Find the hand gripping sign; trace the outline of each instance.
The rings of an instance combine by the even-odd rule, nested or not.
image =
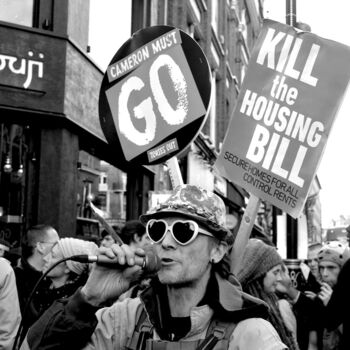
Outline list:
[[[168,26],[155,26],[143,29],[135,33],[117,52],[109,64],[101,85],[99,103],[99,111],[101,126],[108,142],[111,146],[117,160],[124,163],[149,165],[163,162],[174,156],[188,145],[197,135],[206,119],[211,90],[211,75],[207,60],[199,45],[187,34],[176,28]]]

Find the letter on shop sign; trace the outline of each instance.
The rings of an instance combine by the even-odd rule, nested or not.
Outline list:
[[[20,59],[17,57],[8,55],[0,54],[0,71],[4,70],[7,66],[10,71],[14,74],[26,75],[26,79],[23,86],[26,90],[30,85],[32,81],[33,77],[33,71],[35,66],[37,67],[36,71],[37,71],[37,78],[43,78],[43,62],[36,60],[22,58],[19,66],[16,62]],[[34,53],[32,51],[28,51],[28,56],[33,57]],[[38,54],[39,59],[43,59],[44,55],[41,53]]]

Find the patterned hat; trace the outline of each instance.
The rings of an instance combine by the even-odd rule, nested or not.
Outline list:
[[[338,241],[329,241],[331,242],[326,242],[324,246],[322,248],[318,253],[317,257],[319,262],[325,261],[329,261],[338,264],[341,268],[345,262],[350,258],[350,252],[348,247],[342,243]]]
[[[91,255],[96,255],[98,250],[98,246],[94,243],[89,241],[86,241],[79,239],[68,237],[66,238],[62,238],[58,241],[58,245],[61,251],[64,258],[67,258],[71,256],[84,254]],[[70,271],[71,271],[79,275],[81,275],[88,266],[88,264],[68,260],[66,263]]]
[[[233,242],[233,236],[230,230],[225,226],[226,216],[226,209],[223,200],[217,195],[198,186],[186,184],[177,187],[169,198],[164,202],[151,209],[148,213],[140,216],[140,221],[145,225],[150,219],[179,215],[196,221],[211,232],[214,236],[220,240],[226,241],[230,246]]]
[[[259,239],[252,238],[248,242],[245,249],[242,261],[240,265],[241,267],[236,276],[242,285],[245,285],[255,280],[264,275],[274,267],[278,265],[283,263],[282,259],[275,247],[266,244]]]

